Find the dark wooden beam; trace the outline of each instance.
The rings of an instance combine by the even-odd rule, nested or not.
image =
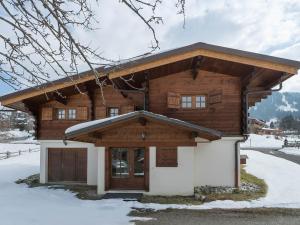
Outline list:
[[[116,80],[111,80],[112,83],[115,87],[125,99],[126,98],[129,96],[122,90],[123,88],[124,87],[120,84],[118,79],[114,79]]]
[[[243,88],[247,89],[250,83],[255,79],[262,73],[263,69],[259,68],[257,68],[255,67],[249,74],[242,77],[241,78],[241,84],[242,88]]]
[[[144,89],[145,87],[144,98],[144,110],[149,111],[149,77],[147,73],[145,76],[145,85]]]
[[[87,92],[89,99],[91,103],[91,120],[95,120],[96,116],[95,109],[95,93],[93,88],[88,88],[88,92]]]
[[[201,64],[202,64],[204,57],[200,56],[197,56],[193,58],[192,61],[191,67],[192,71],[191,71],[193,79],[195,80],[197,78]]]
[[[138,120],[141,125],[144,126],[147,124],[147,119],[143,117],[140,117]]]
[[[198,133],[199,132],[193,131],[191,133],[191,138],[193,139],[199,136]]]
[[[102,139],[102,134],[99,132],[95,131],[93,132],[88,134],[88,137],[95,139]]]
[[[50,97],[52,99],[64,105],[67,105],[68,101],[67,97],[62,95],[63,94],[59,94],[55,92],[52,93],[52,98]]]
[[[266,85],[265,89],[270,89],[277,85],[278,85],[286,79],[292,75],[286,73],[282,72],[283,73],[278,74],[278,76],[276,80],[272,82],[269,82],[267,86]]]

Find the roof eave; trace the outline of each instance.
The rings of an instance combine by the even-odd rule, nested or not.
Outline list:
[[[66,140],[74,138],[79,136],[82,135],[93,132],[101,128],[106,128],[113,124],[117,122],[129,121],[130,120],[137,119],[140,117],[147,117],[151,119],[156,120],[159,122],[163,122],[167,123],[171,125],[177,125],[194,132],[196,132],[199,134],[204,134],[208,136],[212,137],[211,140],[216,140],[221,138],[223,134],[222,132],[212,129],[203,127],[198,125],[183,121],[167,117],[162,115],[156,114],[146,111],[134,111],[136,112],[129,113],[111,120],[105,121],[99,124],[95,124],[81,129],[76,130],[71,132],[65,133],[65,138]]]

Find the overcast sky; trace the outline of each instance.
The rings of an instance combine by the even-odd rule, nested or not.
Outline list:
[[[283,57],[300,61],[300,0],[253,0],[249,1],[231,0],[186,0],[186,24],[184,29],[182,16],[176,14],[176,9],[174,5],[177,0],[165,0],[164,4],[160,6],[157,14],[163,16],[165,24],[156,26],[156,29],[160,43],[161,50],[165,50],[190,44],[196,42],[203,42],[241,49],[260,53]],[[117,0],[111,0],[109,1],[99,0],[99,6],[93,6],[99,21],[98,30],[91,32],[82,31],[77,29],[72,32],[79,40],[83,40],[95,47],[99,47],[104,56],[116,59],[121,59],[125,57],[131,57],[142,53],[148,51],[152,38],[151,34],[141,22],[122,4]],[[284,83],[284,91],[295,91],[300,92],[300,76],[296,75]],[[0,95],[14,91],[0,82]]]

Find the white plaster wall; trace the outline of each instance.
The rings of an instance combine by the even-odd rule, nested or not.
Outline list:
[[[193,159],[194,155],[194,147],[178,147],[178,167],[156,167],[156,147],[150,147],[150,151],[149,174],[150,181],[149,182],[149,192],[145,193],[151,195],[193,195],[194,191],[194,181],[193,183],[194,175],[193,173],[194,171]]]
[[[41,143],[40,164],[40,182],[43,183],[47,183],[48,181],[48,148],[87,148],[87,161],[87,184],[90,185],[97,185],[97,175],[98,177],[97,168],[98,159],[97,155],[97,151],[95,148],[94,144],[84,143],[83,142],[67,141],[67,145],[64,144],[62,140],[41,140],[40,143]]]
[[[105,193],[105,147],[98,147],[96,148],[97,152],[97,162],[98,166],[97,171],[97,193],[100,195]]]
[[[194,165],[194,185],[197,186],[209,185],[214,186],[235,186],[235,141],[243,139],[239,137],[225,137],[219,140],[211,142],[207,142],[197,143],[197,147],[195,148]]]

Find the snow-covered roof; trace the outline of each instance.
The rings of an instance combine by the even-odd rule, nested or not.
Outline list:
[[[65,131],[65,135],[66,139],[78,136],[87,133],[95,131],[98,129],[106,127],[113,124],[113,123],[135,119],[144,117],[148,118],[173,125],[185,128],[196,132],[205,133],[213,138],[211,139],[220,139],[222,135],[222,132],[191,123],[184,121],[178,119],[170,118],[166,116],[142,110],[143,111],[139,111],[129,112],[129,113],[97,120],[81,123],[70,127]]]

